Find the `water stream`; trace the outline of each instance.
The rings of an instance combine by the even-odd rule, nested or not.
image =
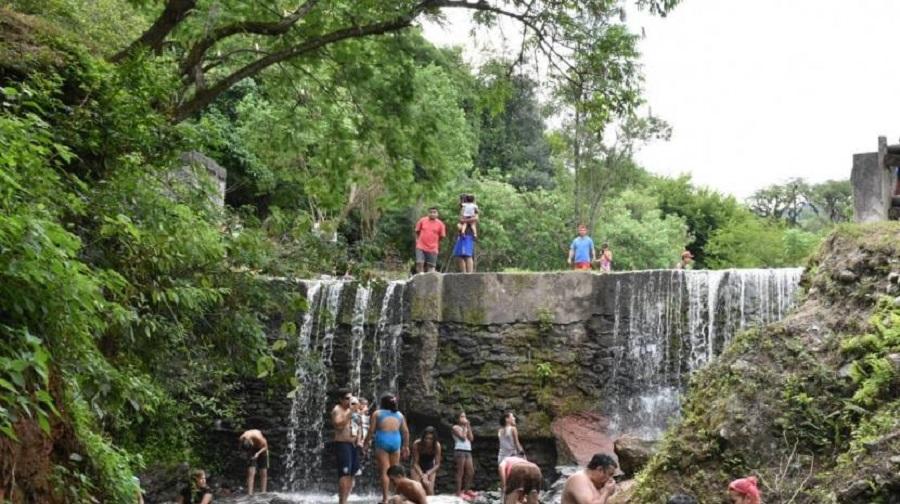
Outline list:
[[[628,431],[646,438],[659,438],[671,419],[678,415],[680,395],[691,372],[712,361],[740,330],[754,324],[779,321],[792,305],[801,273],[800,269],[750,269],[746,270],[694,271],[660,270],[612,274],[602,280],[616,283],[608,292],[615,297],[604,334],[611,334],[609,355],[613,357],[608,392],[599,401],[615,432]],[[335,280],[305,281],[308,309],[297,332],[297,387],[292,398],[285,455],[288,489],[312,491],[323,478],[324,451],[330,432],[327,421],[334,390],[344,385],[376,406],[380,393],[399,392],[407,283],[398,280],[382,286]],[[359,481],[375,480],[366,476]]]

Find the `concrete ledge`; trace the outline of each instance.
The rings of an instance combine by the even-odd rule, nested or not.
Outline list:
[[[595,278],[602,276],[585,272],[556,272],[552,273],[485,273],[440,275],[436,274],[417,275],[410,281],[410,320],[459,323],[478,325],[505,324],[523,322],[566,324],[588,320],[592,316]]]

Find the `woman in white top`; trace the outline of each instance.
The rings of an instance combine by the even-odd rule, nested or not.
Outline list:
[[[477,494],[471,489],[474,476],[474,468],[472,456],[472,442],[474,439],[474,434],[464,411],[459,414],[457,425],[456,423],[452,428],[452,435],[454,443],[454,460],[456,468],[456,496],[463,498],[465,497],[472,498]]]
[[[505,412],[500,419],[500,427],[498,431],[499,446],[498,459],[498,464],[502,462],[504,458],[511,456],[524,455],[524,451],[518,437],[516,425],[516,418],[513,412]]]

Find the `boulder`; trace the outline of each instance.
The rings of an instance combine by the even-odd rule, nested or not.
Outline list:
[[[657,441],[641,439],[634,436],[626,435],[616,439],[614,445],[615,453],[618,457],[620,468],[626,475],[633,475],[639,471],[649,460],[656,451],[658,445]]]
[[[580,412],[556,418],[551,425],[551,431],[556,440],[558,456],[561,463],[572,463],[583,466],[587,465],[593,455],[599,453],[614,454],[612,437],[608,431],[609,419],[599,414],[591,412]]]

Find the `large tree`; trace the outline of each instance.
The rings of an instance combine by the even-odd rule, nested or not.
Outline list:
[[[237,83],[277,65],[293,60],[301,65],[327,57],[330,47],[345,40],[386,34],[403,30],[422,17],[439,18],[445,9],[467,9],[476,12],[475,22],[491,27],[503,18],[515,20],[522,26],[523,39],[520,56],[531,50],[542,54],[557,75],[584,90],[585,82],[614,82],[618,56],[628,60],[637,56],[633,51],[619,51],[615,44],[596,43],[608,39],[602,35],[615,24],[623,9],[624,0],[587,0],[577,1],[543,0],[309,0],[302,1],[272,0],[257,1],[229,0],[213,2],[198,0],[165,0],[154,22],[134,41],[110,58],[119,63],[146,51],[171,58],[175,61],[182,84],[179,95],[168,111],[174,121],[179,122],[200,111]],[[679,0],[635,0],[636,5],[664,15]],[[612,93],[609,100],[630,99],[629,94]],[[606,103],[610,111],[619,107],[614,103]],[[594,62],[590,65],[578,64],[577,60]],[[596,74],[594,79],[586,78],[585,72]]]

